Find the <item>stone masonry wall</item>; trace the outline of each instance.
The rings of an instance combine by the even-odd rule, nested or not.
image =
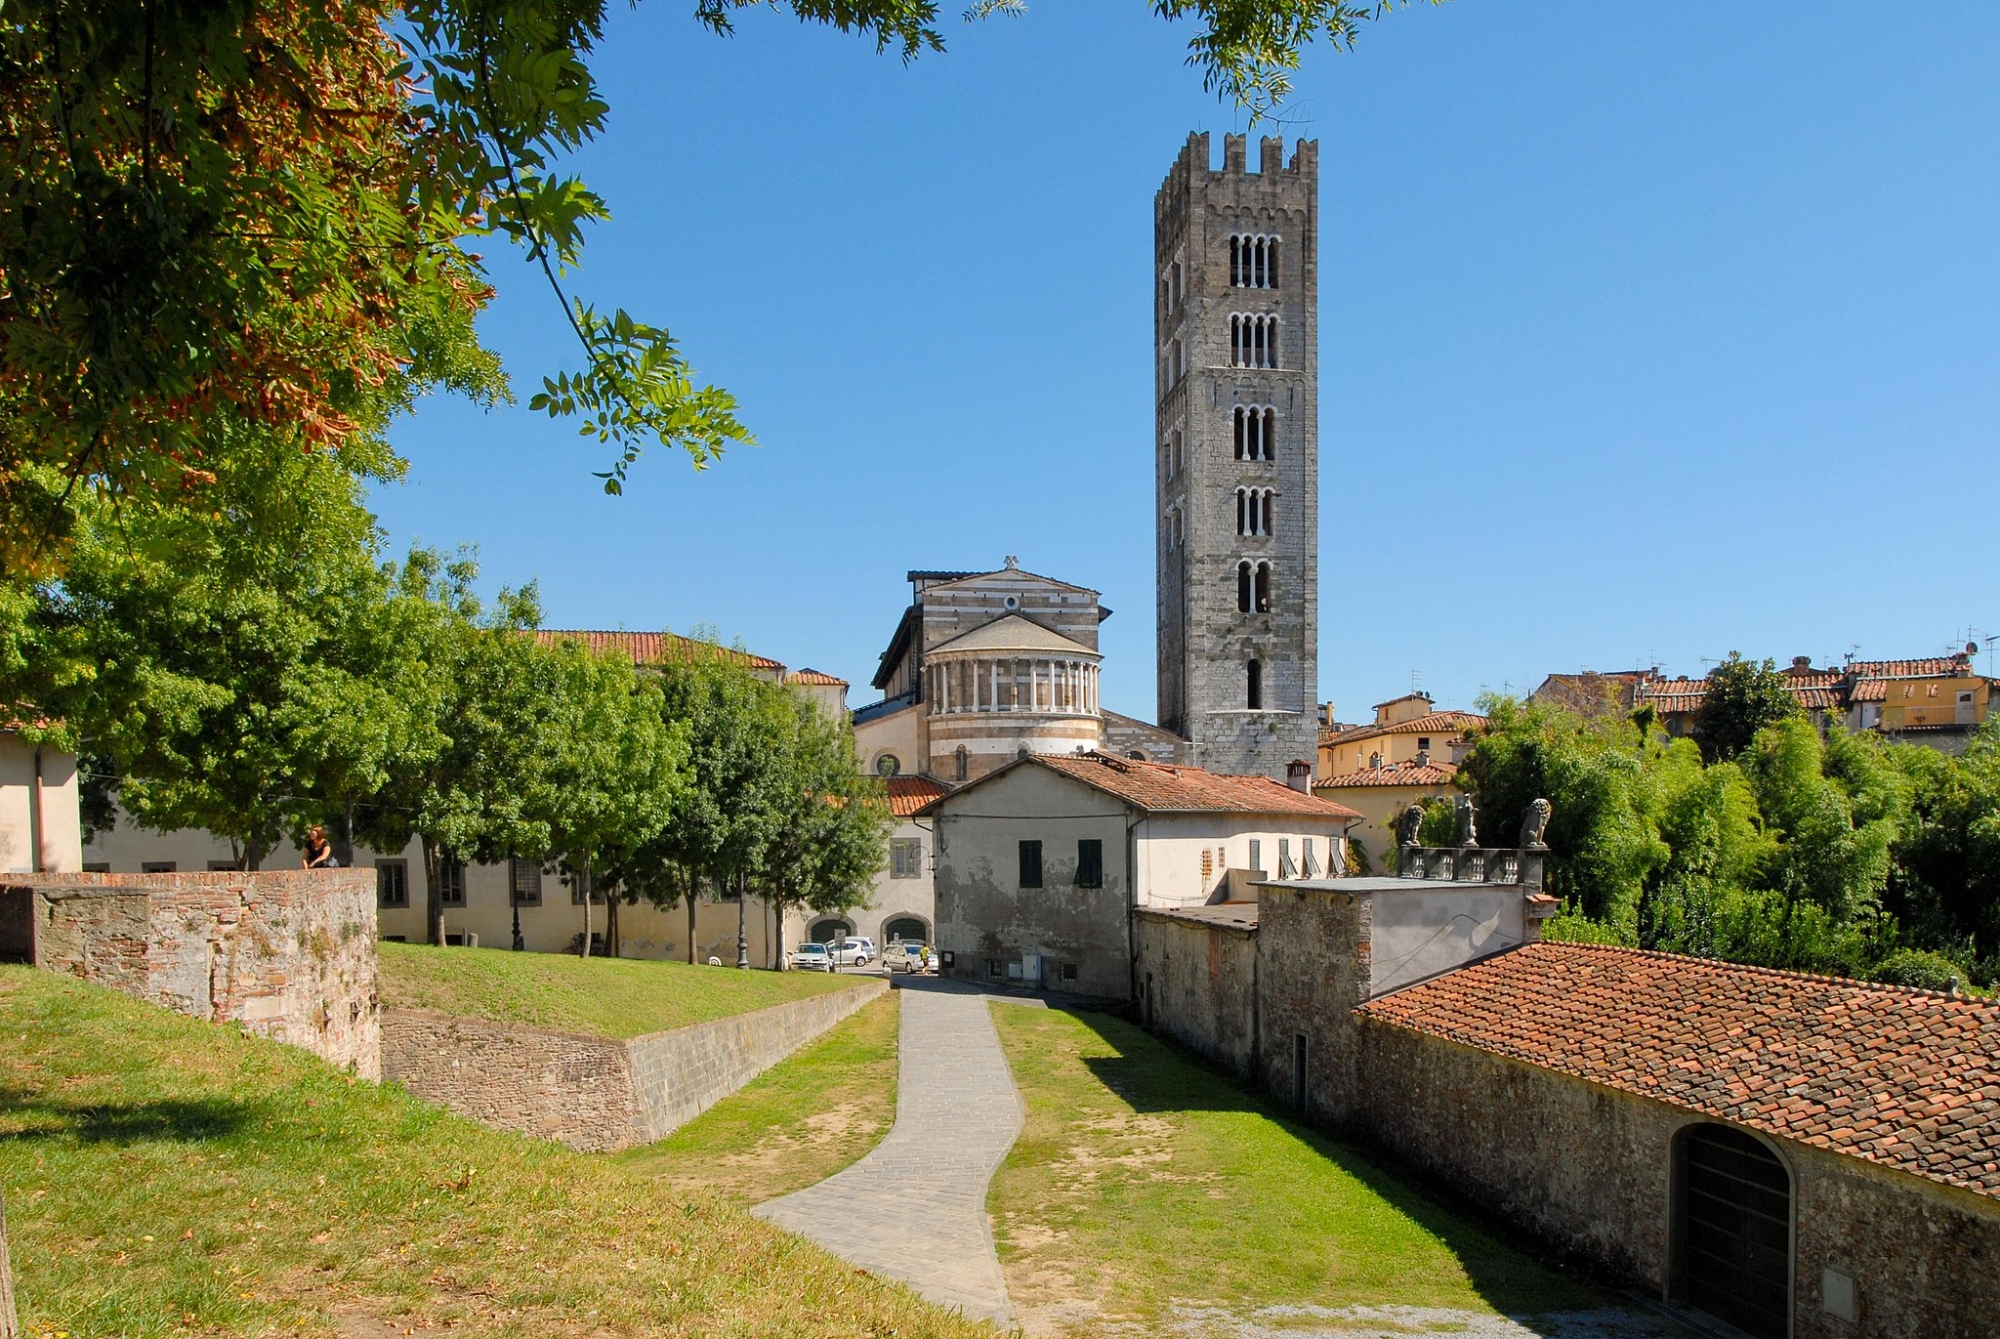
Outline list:
[[[491,1126],[558,1141],[586,1151],[609,1151],[659,1139],[883,993],[887,983],[877,980],[756,1011],[623,1041],[417,1010],[387,1010],[382,1023],[383,1074],[418,1096]]]
[[[1358,1080],[1367,1098],[1354,1122],[1368,1137],[1561,1249],[1663,1295],[1668,1282],[1674,1138],[1701,1119],[1689,1112],[1448,1041],[1364,1019],[1358,1032]],[[1989,1332],[2000,1281],[2000,1202],[1788,1140],[1765,1139],[1792,1171],[1794,1190],[1794,1339],[1969,1335]],[[1855,1320],[1830,1312],[1822,1289],[1828,1269],[1854,1279]]]
[[[1142,1008],[1148,1026],[1237,1074],[1250,1074],[1254,1071],[1257,1051],[1256,1018],[1252,997],[1255,985],[1257,942],[1255,932],[1202,924],[1143,909],[1137,913],[1134,925]]]
[[[1367,899],[1345,893],[1268,883],[1259,886],[1258,980],[1257,1001],[1261,1045],[1259,1067],[1251,1076],[1281,1101],[1304,1109],[1310,1118],[1337,1125],[1352,1119],[1358,1101],[1373,1099],[1357,1093],[1353,1009],[1366,1000],[1372,965],[1372,907]],[[1305,1092],[1295,1089],[1296,1043],[1305,1037]]]
[[[380,1076],[378,976],[374,945],[376,901],[372,870],[299,871],[6,876],[0,888],[0,952],[117,989],[197,1018],[240,1024],[262,1036],[297,1045],[371,1080]]]

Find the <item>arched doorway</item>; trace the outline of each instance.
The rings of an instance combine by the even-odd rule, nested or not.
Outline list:
[[[818,922],[811,926],[809,933],[811,942],[824,944],[831,943],[849,936],[853,933],[853,927],[848,921],[837,919],[829,919]]]
[[[929,930],[925,921],[919,917],[905,915],[892,918],[884,922],[882,929],[884,944],[896,942],[929,944]]]
[[[1790,1334],[1792,1185],[1788,1168],[1764,1142],[1743,1131],[1723,1125],[1701,1124],[1682,1130],[1675,1142],[1674,1296],[1760,1339],[1785,1339]]]

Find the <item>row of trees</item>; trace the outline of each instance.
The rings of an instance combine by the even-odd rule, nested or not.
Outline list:
[[[298,840],[312,823],[385,852],[418,843],[429,890],[429,937],[441,937],[440,875],[450,862],[546,859],[586,886],[609,891],[613,933],[619,900],[695,903],[704,892],[749,890],[784,908],[842,909],[862,899],[882,858],[887,818],[877,783],[858,774],[846,722],[829,719],[801,695],[752,676],[741,655],[705,642],[682,663],[655,668],[532,635],[541,618],[532,586],[481,604],[473,561],[418,547],[401,563],[378,562],[379,537],[348,473],[320,455],[299,455],[270,465],[285,476],[258,484],[259,510],[91,509],[64,577],[27,587],[12,611],[0,700],[33,704],[45,732],[83,751],[94,779],[86,821],[103,827],[120,811],[146,829],[199,828],[226,840],[243,867],[256,869],[282,836]],[[589,951],[590,898],[584,898],[584,951]]]
[[[1785,695],[1758,692],[1759,667],[1741,665],[1718,708],[1738,724],[1695,740],[1668,738],[1649,712],[1584,718],[1558,707],[1491,697],[1481,704],[1489,718],[1461,765],[1458,782],[1473,793],[1498,836],[1539,795],[1552,801],[1548,890],[1566,900],[1551,936],[1609,942],[1742,962],[1944,988],[1956,981],[1991,984],[2000,973],[2000,725],[1988,724],[1958,757],[1814,723]]]

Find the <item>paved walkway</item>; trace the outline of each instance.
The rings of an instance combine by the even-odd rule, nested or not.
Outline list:
[[[907,1283],[929,1300],[1008,1326],[1013,1321],[984,1203],[988,1181],[1012,1145],[1023,1123],[1021,1104],[988,1011],[988,996],[974,987],[934,980],[913,980],[901,985],[899,1088],[896,1124],[880,1145],[860,1161],[815,1186],[755,1207],[758,1216],[812,1239],[849,1262]]]

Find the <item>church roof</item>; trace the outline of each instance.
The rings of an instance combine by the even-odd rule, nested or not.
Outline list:
[[[594,653],[621,652],[640,665],[689,662],[699,657],[712,657],[758,670],[783,672],[785,666],[776,660],[671,633],[591,630],[539,629],[533,634],[543,646],[565,641],[579,643]]]
[[[957,793],[973,790],[1019,767],[1041,765],[1142,810],[1153,812],[1201,812],[1296,816],[1344,821],[1362,817],[1352,808],[1296,791],[1286,784],[1267,777],[1220,774],[1193,767],[1152,763],[1094,751],[1069,754],[1032,754],[958,788]]]
[[[1010,614],[929,649],[930,656],[951,652],[995,652],[1016,651],[1049,653],[1097,660],[1100,654],[1019,614]]]

